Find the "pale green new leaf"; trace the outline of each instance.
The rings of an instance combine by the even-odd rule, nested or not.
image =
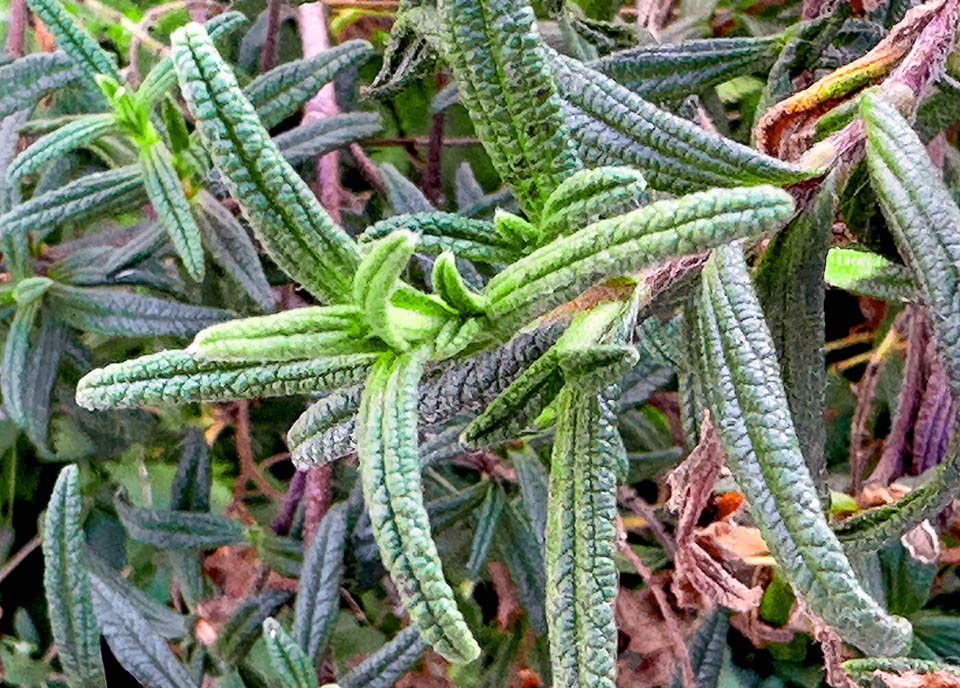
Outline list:
[[[825,266],[824,279],[829,286],[872,298],[897,302],[917,302],[919,297],[910,270],[877,254],[864,250],[836,247],[829,250]]]
[[[78,484],[78,470],[76,466],[68,466],[62,470],[56,483],[46,512],[43,543],[44,565],[44,583],[51,629],[57,648],[59,659],[70,688],[107,688],[100,657],[100,633],[94,613],[84,551],[84,538],[80,520],[82,507]]]
[[[522,245],[517,245],[512,238],[503,235],[489,222],[440,211],[392,216],[369,226],[357,239],[361,244],[378,240],[401,228],[409,230],[417,236],[417,251],[436,256],[443,251],[450,251],[459,258],[486,263],[508,263],[522,256]]]
[[[304,652],[275,619],[269,618],[263,621],[263,634],[271,664],[274,670],[280,678],[283,688],[317,688],[318,683],[312,663]]]
[[[172,52],[183,95],[196,121],[201,140],[267,252],[286,273],[312,293],[331,302],[343,302],[349,299],[352,280],[359,258],[354,242],[325,212],[307,185],[284,159],[239,88],[234,77],[201,26],[190,24],[174,32]]]

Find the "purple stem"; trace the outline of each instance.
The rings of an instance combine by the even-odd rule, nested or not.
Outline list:
[[[265,36],[260,55],[258,69],[261,74],[266,72],[273,68],[276,63],[278,54],[278,36],[280,29],[280,12],[281,0],[268,0],[265,32]]]
[[[22,57],[24,53],[24,31],[26,22],[27,12],[25,0],[11,0],[9,12],[8,31],[4,48],[7,55],[15,58]]]
[[[289,532],[298,507],[304,492],[306,480],[306,472],[298,469],[294,474],[289,483],[286,495],[282,506],[271,526],[274,533],[278,535],[283,535]]]

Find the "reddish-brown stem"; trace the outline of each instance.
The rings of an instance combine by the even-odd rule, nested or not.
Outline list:
[[[280,14],[281,0],[268,0],[266,11],[266,17],[265,36],[260,54],[258,68],[261,74],[267,72],[275,66],[278,54],[278,38],[280,30]]]
[[[4,48],[7,55],[15,58],[24,56],[24,31],[26,22],[27,10],[25,0],[11,0],[9,9],[8,32]]]
[[[309,547],[322,519],[330,507],[332,468],[330,464],[312,467],[307,471],[304,495],[305,504],[304,523],[304,546]]]
[[[286,534],[290,530],[296,512],[304,493],[306,480],[306,472],[301,470],[297,470],[291,479],[282,505],[271,527],[274,533],[281,535]]]

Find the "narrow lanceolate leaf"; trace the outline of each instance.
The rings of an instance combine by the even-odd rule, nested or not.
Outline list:
[[[6,171],[6,179],[12,182],[23,176],[31,174],[44,165],[103,136],[110,134],[118,129],[113,113],[89,115],[69,123],[42,137],[15,158]]]
[[[65,10],[58,0],[28,0],[28,5],[52,35],[57,46],[69,56],[74,64],[81,72],[84,79],[94,90],[98,90],[96,77],[101,75],[110,77],[119,83],[124,83],[114,60],[97,44]]]
[[[477,133],[501,178],[510,187],[526,214],[533,220],[537,220],[548,195],[570,174],[580,168],[580,162],[564,126],[560,103],[546,61],[545,48],[537,29],[533,10],[528,3],[503,0],[441,0],[438,9],[445,31],[444,40],[445,58],[456,80],[461,102],[469,112]]]
[[[362,64],[374,53],[370,42],[362,40],[350,40],[319,53],[313,57],[285,63],[259,76],[243,89],[243,93],[253,106],[264,127],[270,129],[297,111],[340,71],[354,65]]]
[[[393,639],[343,676],[338,683],[341,688],[390,688],[420,657],[427,646],[415,626],[408,626],[400,631]]]
[[[30,231],[41,232],[52,229],[64,222],[88,221],[134,208],[141,204],[146,197],[139,166],[131,166],[90,174],[34,197],[14,207],[0,218],[0,235],[5,237]]]
[[[121,665],[142,684],[154,688],[183,688],[194,685],[186,670],[161,635],[156,632],[135,606],[96,574],[91,573],[89,577],[96,616],[112,652]]]
[[[253,107],[240,90],[230,69],[217,52],[201,26],[191,23],[174,33],[172,51],[183,95],[196,121],[201,140],[267,252],[288,275],[318,297],[334,302],[349,300],[353,274],[360,260],[353,241],[325,212],[307,185],[284,159],[257,118]]]
[[[729,628],[728,612],[718,607],[704,618],[690,640],[688,646],[688,651],[696,679],[695,684],[696,688],[714,688],[718,686],[724,653],[727,647],[727,635]],[[681,688],[683,684],[682,679],[682,672],[678,670],[674,674],[674,678],[669,688]]]
[[[100,634],[91,600],[91,593],[84,553],[84,538],[80,522],[82,508],[78,485],[78,471],[76,466],[68,466],[62,470],[54,488],[46,513],[43,543],[44,565],[44,583],[51,629],[63,670],[70,688],[107,688],[99,653]]]
[[[588,63],[590,67],[628,88],[636,94],[653,101],[663,101],[679,99],[692,94],[697,94],[737,76],[768,70],[774,63],[785,41],[784,35],[761,37],[737,38],[718,38],[659,45],[647,45],[615,52]]]
[[[639,168],[652,188],[677,193],[693,191],[715,186],[728,187],[746,184],[783,184],[799,181],[814,175],[817,170],[806,170],[763,154],[719,135],[708,133],[693,123],[659,109],[600,73],[566,57],[556,56],[555,80],[563,97],[567,129],[577,142],[584,162],[591,166],[625,164]]]
[[[699,312],[702,363],[700,367],[706,400],[717,425],[730,468],[749,505],[754,520],[793,591],[806,602],[812,612],[837,629],[844,640],[871,654],[895,654],[909,648],[912,632],[908,621],[890,615],[863,589],[820,508],[815,486],[800,449],[776,360],[776,351],[746,267],[740,243],[716,249],[703,271],[703,286]]]
[[[455,255],[449,252],[444,252],[435,260],[431,280],[435,291],[442,300],[463,315],[482,314],[487,304],[486,299],[480,294],[470,289],[457,269]]]
[[[368,332],[363,326],[362,313],[357,307],[348,305],[297,308],[271,315],[233,320],[210,327],[198,333],[190,348],[205,357],[213,359],[257,362],[295,360],[327,355],[377,351],[377,343],[367,339]]]
[[[30,108],[43,96],[74,81],[79,75],[79,71],[65,52],[57,51],[52,53],[40,52],[31,54],[0,67],[0,119],[20,110]]]
[[[401,229],[372,245],[369,251],[364,257],[355,274],[353,284],[353,301],[361,311],[370,330],[391,346],[401,350],[408,348],[403,333],[397,332],[398,318],[391,317],[391,298],[399,286],[400,277],[415,249],[417,239],[409,231]]]
[[[48,423],[51,413],[51,393],[56,381],[61,359],[66,352],[68,338],[65,324],[55,318],[48,317],[43,320],[32,340],[25,367],[24,379],[28,384],[22,386],[20,399],[25,425],[25,433],[41,453],[48,453],[47,440]]]
[[[205,512],[209,511],[211,483],[210,460],[208,447],[202,431],[192,427],[187,433],[181,445],[181,457],[171,485],[171,495],[170,508],[174,510]]]
[[[497,483],[491,482],[483,502],[476,511],[477,525],[472,542],[470,555],[466,565],[468,576],[475,578],[480,574],[481,568],[486,562],[489,552],[498,528],[498,524],[505,505],[505,495],[503,490]]]
[[[177,252],[180,256],[188,272],[194,280],[201,281],[204,273],[203,251],[199,231],[188,204],[181,181],[174,168],[170,153],[162,142],[157,142],[141,151],[140,158],[144,185],[160,224],[165,228]]]
[[[417,250],[430,255],[437,255],[444,251],[450,251],[459,258],[488,263],[508,263],[520,257],[522,252],[512,239],[497,232],[490,222],[465,217],[461,215],[439,211],[435,212],[393,216],[369,226],[357,240],[361,243],[375,241],[388,235],[397,229],[404,228],[417,235]]]
[[[492,347],[465,360],[445,365],[421,381],[418,407],[420,427],[429,427],[444,423],[455,417],[472,417],[486,407],[554,344],[565,330],[567,322],[552,322],[529,332],[520,333],[504,345]],[[296,422],[287,435],[294,461],[303,467],[328,463],[356,451],[355,418],[360,396],[359,389],[348,389],[334,393],[310,407]]]
[[[154,336],[171,335],[186,337],[204,328],[230,318],[229,312],[213,308],[183,304],[173,300],[147,296],[121,288],[103,287],[77,287],[57,283],[51,288],[46,297],[51,311],[68,324],[87,331],[111,335],[136,336]]]
[[[339,592],[345,569],[344,556],[347,539],[348,511],[346,502],[342,502],[329,509],[323,518],[305,555],[299,582],[295,607],[295,618],[292,632],[293,638],[300,649],[311,662],[318,661],[330,638],[338,616],[340,597]]]
[[[835,178],[831,176],[824,184],[810,207],[774,237],[763,256],[756,279],[758,293],[780,362],[780,369],[799,443],[811,475],[815,482],[823,509],[829,507],[825,452],[826,432],[824,413],[826,387],[825,364],[824,268],[832,233],[835,197]]]
[[[602,279],[627,274],[670,257],[699,252],[739,238],[758,237],[775,230],[789,218],[795,208],[791,197],[781,190],[765,186],[727,190],[713,190],[655,203],[625,215],[600,221],[569,236],[557,240],[514,263],[490,280],[483,293],[490,301],[486,316],[501,331],[510,332],[534,317],[568,301]]]
[[[479,654],[480,650],[458,608],[454,594],[444,577],[440,559],[430,534],[429,520],[423,504],[417,438],[417,387],[427,353],[427,349],[417,349],[398,358],[383,357],[374,367],[363,392],[358,422],[358,448],[364,497],[381,557],[395,584],[401,600],[422,637],[446,660],[458,663],[472,662]]]
[[[951,682],[960,679],[960,666],[933,660],[908,657],[869,657],[871,658],[851,659],[843,663],[843,671],[854,681],[862,685],[871,685],[875,672],[880,671],[889,674],[901,674],[905,673],[928,674],[940,672],[950,674]],[[937,679],[932,679],[930,683],[936,683]]]
[[[213,654],[223,666],[235,666],[245,659],[253,645],[262,634],[262,625],[267,618],[276,614],[280,607],[288,602],[292,596],[291,592],[269,587],[267,590],[246,600],[223,626],[213,648]]]
[[[263,621],[263,634],[272,667],[280,678],[281,685],[285,688],[317,688],[318,683],[313,664],[304,652],[275,619],[269,618]]]
[[[825,268],[824,279],[829,286],[872,298],[897,302],[916,303],[919,297],[912,275],[908,269],[881,256],[864,250],[841,248],[831,248],[828,253]]]
[[[391,163],[384,163],[380,169],[389,202],[393,209],[395,214],[404,215],[423,213],[429,213],[435,210],[433,205],[420,189],[403,175]]]
[[[565,236],[599,220],[632,211],[649,203],[649,195],[646,191],[647,183],[639,171],[628,167],[601,167],[593,169],[579,171],[564,181],[549,197],[545,206],[538,237],[540,246],[559,236]]]
[[[243,528],[239,523],[208,513],[142,508],[133,506],[124,494],[118,493],[114,499],[114,506],[120,520],[128,534],[132,539],[164,549],[184,549],[195,548],[210,549],[239,542],[243,537]]]
[[[916,134],[894,107],[875,94],[863,95],[861,106],[867,137],[867,163],[872,185],[900,252],[911,269],[924,301],[930,309],[934,332],[948,375],[955,386],[960,380],[960,303],[957,299],[957,290],[960,285],[960,241],[957,234],[960,223],[960,209],[954,201]]]
[[[558,688],[613,688],[616,674],[617,634],[613,606],[619,584],[614,557],[617,476],[620,464],[625,462],[625,451],[609,410],[602,407],[610,402],[602,395],[585,391],[574,379],[560,393],[551,463],[548,518],[546,532],[546,608],[554,684]]]
[[[246,398],[318,393],[355,384],[363,379],[375,360],[374,354],[360,354],[313,359],[288,363],[253,364],[244,362],[214,361],[184,350],[169,350],[105,367],[93,371],[80,380],[77,387],[77,403],[88,409],[128,408],[157,404],[178,404],[201,401],[206,402],[237,400]]]
[[[296,165],[321,157],[327,153],[377,133],[383,127],[379,113],[365,112],[349,112],[324,117],[291,129],[273,138],[274,142],[288,163]]]
[[[2,369],[0,369],[0,392],[3,398],[3,406],[8,416],[21,427],[26,427],[27,419],[24,406],[24,398],[27,386],[32,383],[26,376],[31,334],[40,306],[38,301],[18,305],[4,344]]]
[[[200,190],[196,196],[197,210],[195,217],[203,238],[203,243],[209,250],[213,258],[240,286],[257,304],[263,312],[275,310],[276,300],[264,273],[257,251],[246,230],[236,217],[206,190]]]

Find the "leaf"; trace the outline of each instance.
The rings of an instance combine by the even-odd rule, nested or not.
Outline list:
[[[877,254],[862,250],[835,247],[829,250],[825,266],[824,279],[829,286],[845,290],[858,295],[895,302],[917,302],[919,297],[911,273],[905,268]]]
[[[284,272],[315,295],[333,302],[343,302],[349,298],[353,274],[360,260],[353,241],[325,212],[307,185],[283,158],[239,88],[229,68],[216,51],[202,27],[190,24],[174,32],[172,51],[183,95],[196,121],[201,140],[264,248]]]
[[[101,217],[115,214],[139,206],[146,198],[139,167],[133,165],[87,175],[34,197],[16,206],[0,217],[0,236],[5,238],[22,234],[28,231],[43,232],[54,228],[65,222],[89,222]]]
[[[225,667],[237,666],[245,659],[253,645],[261,635],[264,622],[267,618],[274,615],[280,607],[288,602],[292,596],[292,592],[276,589],[269,589],[244,601],[239,608],[224,625],[219,634],[213,648],[213,653]]]
[[[0,66],[0,118],[4,118],[20,110],[30,108],[43,96],[68,84],[77,79],[80,73],[69,56],[63,50],[49,53],[39,51]]]
[[[436,547],[429,535],[429,523],[422,499],[416,429],[416,391],[426,353],[426,349],[418,349],[395,360],[386,356],[378,361],[366,383],[360,405],[357,440],[364,497],[381,557],[414,624],[428,643],[442,656],[451,662],[467,663],[477,658],[480,650],[459,610],[452,590],[445,580]]]
[[[517,595],[525,610],[530,624],[541,637],[547,630],[545,607],[546,574],[545,569],[544,540],[534,532],[525,514],[509,502],[502,515],[503,527],[497,530],[497,543],[499,552],[508,569],[511,579],[517,590]]]
[[[51,413],[51,395],[63,355],[67,352],[68,342],[65,324],[52,317],[45,317],[33,339],[25,364],[24,377],[29,383],[21,388],[21,404],[26,426],[25,430],[28,437],[44,456],[51,453],[47,446],[48,426]]]
[[[695,674],[695,688],[718,688],[724,653],[727,646],[727,636],[730,625],[727,612],[717,608],[706,616],[697,628],[688,644],[688,651]],[[682,678],[678,670],[670,684],[670,688],[681,688]]]
[[[931,587],[938,569],[937,565],[923,562],[913,557],[900,542],[893,542],[878,551],[881,569],[883,573],[884,597],[888,610],[893,613],[909,616],[923,607],[931,596]]]
[[[339,682],[340,688],[389,688],[420,658],[427,646],[415,626],[409,626],[399,631],[396,636],[379,650],[368,657],[342,677]]]
[[[296,308],[271,315],[233,320],[206,328],[197,334],[190,348],[205,357],[214,360],[237,361],[276,361],[295,360],[314,357],[319,354],[330,355],[360,353],[382,350],[381,346],[367,339],[369,332],[363,327],[361,311],[354,306],[339,305]]]
[[[89,576],[97,618],[113,654],[122,666],[142,684],[155,688],[183,688],[194,684],[185,669],[163,639],[131,603],[93,572]]]
[[[952,677],[960,677],[960,667],[942,662],[902,657],[871,657],[867,658],[846,660],[843,664],[844,672],[857,683],[868,684],[876,672],[881,672],[897,674],[912,672],[920,674],[926,674],[936,672],[942,672],[953,675]],[[950,685],[939,682],[935,685]]]
[[[23,176],[29,175],[44,165],[101,137],[119,131],[114,113],[87,115],[68,123],[52,132],[43,136],[32,145],[17,156],[6,170],[6,178],[8,182],[14,182]]]
[[[43,544],[44,566],[44,584],[51,630],[69,688],[107,688],[99,653],[100,633],[91,600],[91,589],[87,579],[83,533],[80,521],[82,507],[78,484],[78,468],[71,465],[62,470],[54,487],[45,517]]]
[[[393,209],[395,215],[411,215],[421,213],[429,213],[435,210],[432,203],[427,199],[423,192],[405,177],[390,163],[384,163],[380,168],[389,202]]]
[[[29,0],[27,4],[53,36],[56,43],[70,58],[74,65],[80,70],[82,78],[94,91],[99,92],[97,76],[107,76],[119,83],[124,83],[113,59],[82,29],[64,9],[57,0]]]
[[[708,133],[693,123],[659,109],[600,73],[571,59],[557,55],[551,60],[558,89],[562,96],[567,130],[576,141],[585,164],[590,166],[624,164],[633,166],[640,170],[652,188],[677,193],[701,190],[708,187],[733,187],[744,184],[782,184],[800,181],[818,174],[819,170],[807,170],[768,156],[719,135]]]
[[[318,158],[332,151],[376,134],[382,127],[381,119],[378,113],[358,112],[349,112],[330,115],[296,127],[274,137],[273,141],[289,164],[298,165]]]
[[[4,344],[2,367],[0,371],[0,386],[5,411],[18,426],[26,427],[28,421],[24,404],[24,398],[26,394],[26,384],[27,362],[30,349],[30,338],[40,306],[40,302],[32,301],[18,307],[16,311]]]
[[[472,542],[470,555],[466,565],[468,576],[476,579],[480,574],[481,568],[486,561],[497,530],[500,517],[505,505],[505,496],[502,488],[495,481],[490,483],[483,501],[477,510],[477,525]]]
[[[312,664],[301,648],[294,641],[275,619],[268,618],[263,621],[263,633],[272,666],[281,679],[281,685],[285,688],[317,688],[318,682]]]
[[[732,78],[751,73],[764,73],[772,66],[786,41],[785,34],[772,36],[702,39],[641,46],[615,52],[588,63],[590,67],[628,88],[639,96],[655,101],[677,100],[692,94],[699,94]]]
[[[78,287],[62,284],[53,284],[47,296],[47,302],[52,312],[68,324],[88,332],[136,337],[172,335],[186,337],[210,325],[227,319],[230,314],[219,309],[183,304],[176,301],[142,295],[122,288],[100,287]]]
[[[443,252],[434,262],[431,281],[435,291],[443,301],[460,313],[466,315],[477,315],[482,314],[487,303],[484,297],[468,287],[457,268],[455,256],[449,252]]]
[[[191,428],[187,432],[181,445],[181,456],[171,486],[170,510],[205,512],[210,511],[211,472],[209,452],[203,432],[195,428]]]
[[[511,265],[490,280],[482,293],[491,301],[486,315],[500,332],[510,332],[535,317],[574,298],[586,288],[606,278],[627,274],[670,257],[699,252],[742,237],[757,237],[775,230],[793,214],[794,204],[787,194],[771,187],[761,186],[731,190],[713,190],[690,195],[674,200],[659,201],[625,215],[599,221],[571,235],[554,241]]]
[[[539,458],[529,445],[524,444],[520,450],[506,449],[507,456],[516,472],[523,499],[523,505],[535,535],[543,550],[545,542],[545,532],[547,517],[548,491],[548,472]]]
[[[340,71],[367,61],[373,53],[372,44],[363,40],[350,40],[318,53],[312,57],[284,63],[251,81],[243,90],[243,94],[253,106],[264,128],[270,129],[297,111]]]
[[[281,396],[322,392],[354,384],[363,378],[374,362],[375,354],[356,354],[299,361],[258,364],[239,362],[213,361],[184,350],[169,350],[105,367],[87,374],[77,385],[77,403],[89,409],[126,408],[154,404],[184,403],[194,401],[226,401],[261,396]]]
[[[824,422],[826,385],[824,291],[824,269],[831,239],[835,207],[835,177],[831,176],[822,186],[811,206],[774,237],[764,254],[756,275],[757,293],[773,338],[791,415],[801,449],[823,507],[829,508],[826,456],[826,426]]]
[[[143,173],[143,182],[160,224],[165,228],[175,248],[188,272],[195,281],[201,281],[204,273],[203,252],[200,237],[200,232],[190,210],[180,178],[173,166],[173,162],[169,151],[163,143],[158,141],[140,151],[140,162]]]
[[[774,345],[746,268],[741,245],[736,243],[714,251],[703,271],[703,287],[698,311],[702,361],[699,368],[708,405],[717,426],[729,467],[750,508],[750,512],[786,579],[815,615],[838,630],[843,639],[873,654],[896,653],[910,645],[911,633],[909,621],[887,614],[863,589],[827,523],[789,415],[789,407],[778,370]]]
[[[581,167],[580,162],[565,127],[559,99],[547,64],[545,48],[538,32],[533,11],[529,4],[502,0],[441,0],[436,6],[443,29],[444,56],[457,83],[460,100],[470,114],[475,130],[500,177],[511,189],[528,217],[536,221],[549,194],[568,176]]]
[[[415,249],[417,239],[407,230],[399,229],[374,244],[363,258],[354,276],[353,287],[353,302],[359,307],[370,330],[382,339],[390,346],[404,351],[410,343],[397,328],[399,317],[391,317],[391,299],[398,287],[400,277]]]
[[[340,589],[344,574],[344,553],[346,549],[348,512],[345,501],[330,508],[321,520],[310,546],[306,551],[299,581],[292,634],[297,645],[308,660],[318,662],[332,635],[339,611]]]
[[[417,250],[432,256],[448,250],[458,257],[468,260],[489,263],[511,262],[522,255],[510,237],[501,236],[490,222],[468,218],[461,215],[437,211],[426,213],[392,216],[369,226],[357,239],[361,244],[378,240],[401,228],[407,229],[417,236]]]
[[[182,549],[197,548],[210,549],[243,541],[243,529],[239,523],[209,513],[139,508],[132,505],[124,493],[120,492],[114,497],[114,507],[120,520],[128,534],[133,539],[163,549]]]
[[[291,458],[298,467],[305,467],[323,465],[352,453],[356,449],[355,430],[355,417],[360,404],[361,389],[357,386],[335,391],[312,405],[300,416],[287,433],[287,444],[291,451]]]

